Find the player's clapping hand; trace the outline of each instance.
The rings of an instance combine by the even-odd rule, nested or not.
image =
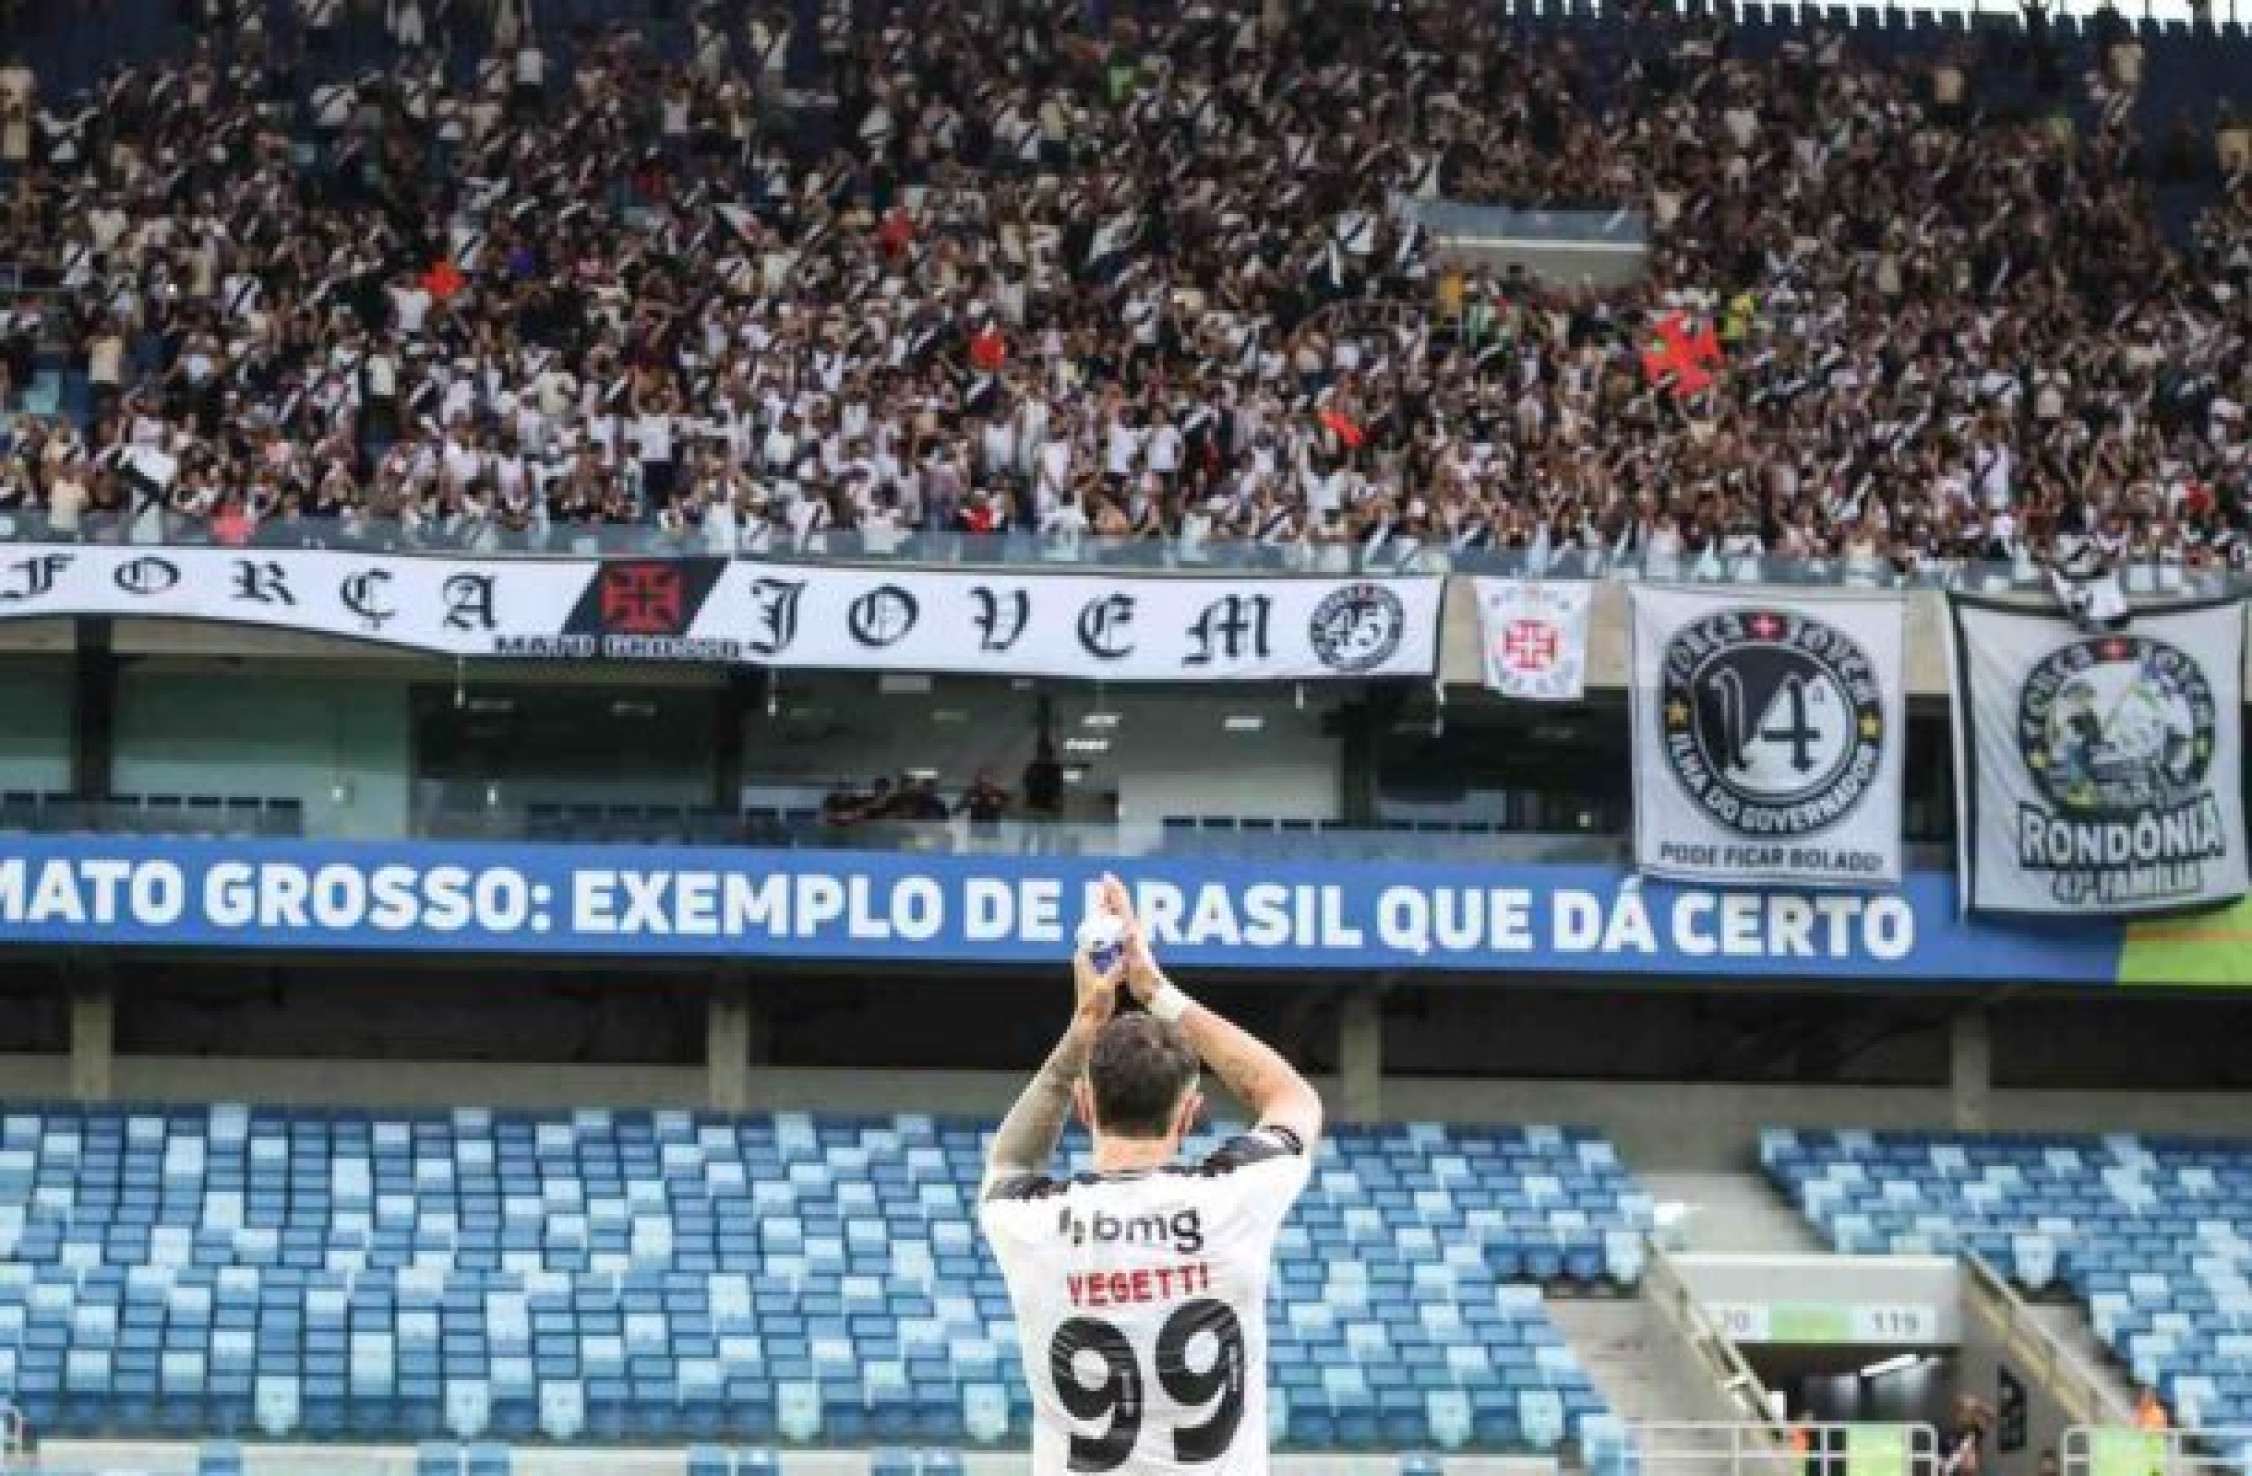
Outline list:
[[[1104,910],[1117,918],[1122,926],[1122,965],[1127,986],[1137,1000],[1145,1004],[1165,982],[1148,941],[1146,933],[1134,912],[1130,894],[1118,877],[1106,873],[1101,882],[1100,903]]]
[[[1116,1008],[1118,988],[1127,966],[1123,955],[1111,958],[1107,969],[1100,969],[1089,950],[1083,947],[1073,953],[1076,1005],[1073,1028],[1089,1037],[1111,1018]]]

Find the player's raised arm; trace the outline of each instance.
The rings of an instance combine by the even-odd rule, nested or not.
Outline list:
[[[1096,1034],[1114,1012],[1125,961],[1114,961],[1107,972],[1098,971],[1084,948],[1074,954],[1075,1007],[1073,1017],[1062,1038],[1000,1124],[988,1153],[980,1198],[990,1194],[996,1186],[1042,1170],[1053,1155],[1071,1107],[1073,1086],[1085,1069]]]
[[[1294,1135],[1303,1149],[1310,1153],[1318,1139],[1323,1124],[1323,1106],[1316,1090],[1279,1052],[1207,1006],[1193,1000],[1165,977],[1132,908],[1125,886],[1114,876],[1104,877],[1103,904],[1125,923],[1124,966],[1127,986],[1151,1014],[1174,1025],[1205,1064],[1255,1115],[1258,1127],[1278,1127]]]

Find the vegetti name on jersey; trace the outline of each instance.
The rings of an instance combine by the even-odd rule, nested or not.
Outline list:
[[[1264,1476],[1268,1469],[1266,1298],[1274,1240],[1311,1170],[1306,1148],[1291,1130],[1270,1125],[1227,1142],[1201,1163],[1125,1174],[1086,1173],[1062,1181],[1031,1173],[997,1181],[980,1207],[980,1219],[1005,1275],[1015,1313],[1034,1410],[1032,1469],[1036,1476],[1107,1472]]]

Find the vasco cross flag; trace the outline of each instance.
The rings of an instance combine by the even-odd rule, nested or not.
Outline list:
[[[1533,700],[1576,701],[1583,697],[1593,583],[1586,581],[1540,581],[1483,577],[1474,579],[1486,686],[1506,696]]]
[[[1636,860],[1645,872],[1685,880],[1849,886],[1897,883],[1902,871],[1905,602],[1896,596],[1777,596],[1764,592],[1637,587],[1630,594]]]
[[[2089,632],[2050,609],[1957,596],[1950,598],[1960,865],[1966,909],[2021,914],[2133,914],[2224,904],[2248,891],[2240,736],[2245,617],[2241,599],[2136,613],[2124,631]]]

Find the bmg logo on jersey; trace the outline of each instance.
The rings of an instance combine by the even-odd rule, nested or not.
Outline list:
[[[1098,1210],[1090,1217],[1082,1217],[1067,1206],[1060,1211],[1058,1233],[1076,1247],[1087,1243],[1161,1245],[1189,1254],[1200,1252],[1206,1243],[1199,1210],[1188,1206],[1168,1214],[1161,1213],[1121,1216]]]

